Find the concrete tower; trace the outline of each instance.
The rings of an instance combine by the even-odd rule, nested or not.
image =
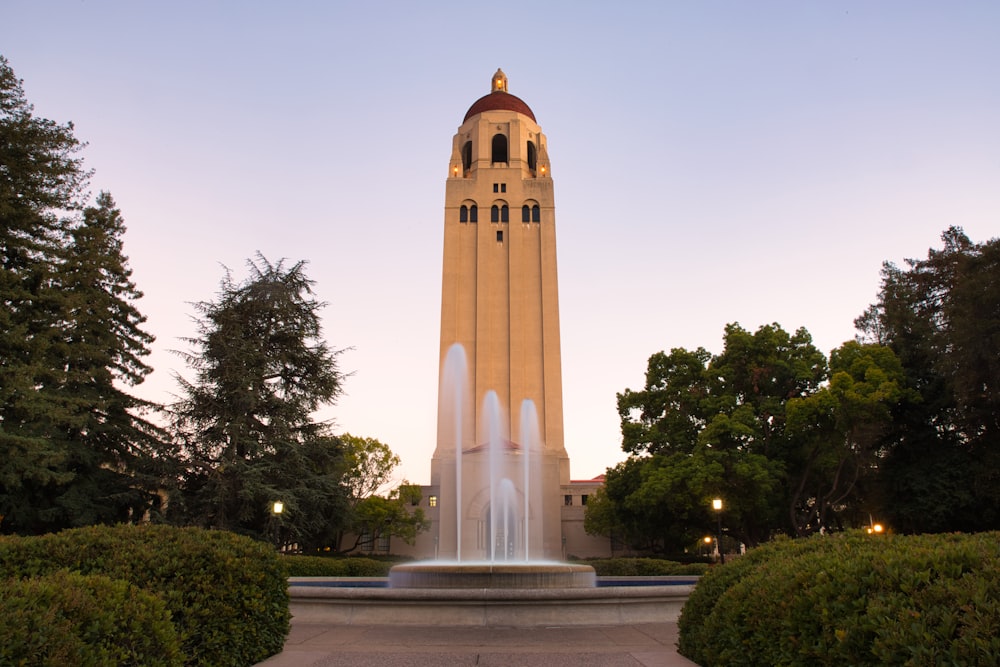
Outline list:
[[[465,399],[459,437],[448,401],[440,400],[437,445],[432,462],[432,485],[441,491],[436,540],[440,557],[470,560],[508,552],[526,553],[529,541],[531,556],[558,558],[561,552],[561,487],[569,482],[569,459],[564,449],[554,196],[546,138],[527,103],[508,92],[507,76],[499,69],[491,78],[491,92],[473,103],[453,139],[445,196],[441,336],[442,398],[445,391],[444,363],[454,343],[462,344],[467,362]],[[505,537],[497,538],[489,526],[500,513],[491,509],[497,501],[487,487],[489,459],[497,456],[515,483],[519,512],[523,510],[528,490],[520,486],[522,460],[533,459],[532,487],[541,487],[523,516],[512,512]],[[522,405],[529,400],[537,413],[539,439],[535,444],[522,442]],[[502,455],[486,453],[490,429],[500,435]],[[499,411],[483,407],[490,391],[495,392]],[[487,424],[493,411],[502,416],[497,424]],[[524,524],[532,525],[530,536]]]

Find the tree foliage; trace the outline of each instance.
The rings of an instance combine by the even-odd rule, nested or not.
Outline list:
[[[308,545],[329,543],[343,526],[348,494],[342,482],[344,452],[329,423],[313,418],[318,408],[333,403],[341,392],[344,377],[335,361],[339,352],[331,350],[322,338],[319,311],[323,304],[314,299],[311,280],[305,275],[303,261],[288,267],[281,261],[274,265],[261,256],[248,263],[250,277],[239,283],[227,270],[215,301],[197,303],[199,336],[187,340],[193,351],[181,354],[196,374],[192,382],[178,376],[182,397],[172,408],[176,432],[181,439],[186,469],[181,485],[185,520],[200,525],[234,531]],[[281,517],[271,517],[271,505],[280,499],[285,507]]]
[[[0,302],[0,504],[0,526],[4,532],[35,533],[91,523],[122,521],[141,516],[154,505],[163,435],[140,415],[154,406],[132,397],[123,387],[138,385],[150,370],[142,361],[153,338],[140,328],[145,320],[133,304],[143,295],[134,286],[123,249],[124,221],[109,193],[100,193],[94,206],[87,203],[88,174],[78,154],[84,146],[74,136],[71,122],[64,125],[36,117],[7,61],[0,56]]]
[[[361,547],[363,541],[369,543],[386,536],[399,537],[411,545],[418,534],[431,526],[420,505],[421,496],[420,487],[404,481],[392,487],[393,474],[400,463],[399,457],[386,445],[376,439],[345,434],[340,439],[344,446],[344,481],[349,490],[349,522],[346,528],[354,537],[354,542],[347,544],[343,543],[343,535],[338,546],[339,551],[349,552]]]
[[[779,532],[801,535],[841,526],[864,499],[865,481],[873,475],[878,437],[888,419],[888,407],[901,399],[902,370],[890,349],[850,342],[832,353],[829,364],[804,328],[790,334],[774,323],[751,333],[734,323],[725,327],[723,352],[713,357],[703,348],[656,353],[649,358],[644,389],[626,390],[617,396],[625,450],[631,459],[608,471],[604,490],[588,506],[587,529],[593,533],[622,533],[634,547],[656,551],[676,550],[710,530],[721,517],[730,536],[752,546]],[[725,506],[720,518],[711,509],[711,499],[722,498]]]
[[[855,322],[863,339],[888,345],[898,356],[904,369],[906,389],[913,394],[893,411],[891,429],[882,442],[886,455],[882,464],[879,489],[885,510],[894,524],[905,531],[979,530],[1000,528],[1000,238],[974,244],[959,227],[951,227],[942,234],[943,248],[929,250],[926,259],[907,259],[903,268],[887,262],[883,267],[879,299]]]

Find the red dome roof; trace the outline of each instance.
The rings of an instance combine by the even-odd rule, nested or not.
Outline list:
[[[537,122],[533,113],[526,103],[516,96],[500,90],[494,90],[494,91],[480,98],[470,107],[463,120],[463,123],[476,115],[489,111],[495,111],[499,110],[508,111],[512,111],[523,114],[529,117],[534,121]]]

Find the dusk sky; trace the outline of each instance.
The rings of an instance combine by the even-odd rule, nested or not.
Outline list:
[[[855,337],[853,321],[877,296],[882,262],[924,256],[950,224],[961,226],[974,242],[995,237],[1000,226],[1000,2],[837,1],[539,2],[171,2],[1,0],[0,46],[40,117],[74,123],[95,192],[110,190],[128,225],[125,242],[148,331],[157,337],[149,362],[156,370],[135,393],[166,404],[177,390],[174,373],[192,376],[172,350],[188,349],[180,339],[194,333],[192,302],[214,299],[226,266],[242,280],[248,258],[304,260],[324,309],[325,335],[349,377],[339,404],[324,412],[339,431],[378,438],[402,457],[401,478],[428,483],[435,438],[444,188],[453,137],[471,103],[490,91],[490,78],[499,66],[509,76],[509,91],[529,104],[548,140],[556,202],[566,446],[574,479],[590,479],[623,459],[615,393],[642,387],[648,356],[679,346],[721,352],[723,327],[733,321],[750,330],[775,321],[789,331],[805,326],[824,353]]]

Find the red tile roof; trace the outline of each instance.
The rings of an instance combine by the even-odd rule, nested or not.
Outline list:
[[[489,111],[501,110],[518,112],[527,116],[537,122],[533,113],[526,103],[516,96],[503,91],[497,90],[478,99],[469,109],[464,118],[463,123],[476,115]]]

